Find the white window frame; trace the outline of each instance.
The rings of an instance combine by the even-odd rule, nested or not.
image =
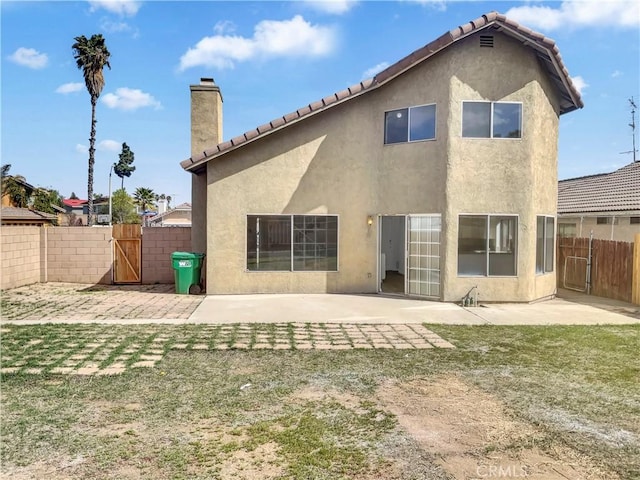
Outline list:
[[[384,121],[383,141],[384,145],[395,145],[409,143],[413,143],[435,141],[437,137],[437,117],[438,115],[436,103],[429,103],[427,104],[415,105],[408,107],[403,107],[391,109],[384,112],[384,116],[385,122]],[[434,134],[433,138],[428,138],[416,140],[410,140],[411,128],[411,110],[414,109],[427,106],[433,106],[435,111],[434,116]],[[393,111],[403,110],[407,110],[408,119],[407,124],[407,132],[406,141],[386,143],[387,135],[386,115]]]
[[[523,139],[523,127],[524,119],[523,110],[524,112],[523,102],[511,101],[497,101],[475,100],[463,100],[461,103],[461,130],[460,132],[461,138],[472,139],[481,139],[510,140],[515,141]],[[464,103],[488,103],[491,105],[490,112],[490,126],[489,130],[490,134],[488,137],[480,137],[466,136],[463,134],[464,130]],[[494,104],[516,104],[521,106],[520,113],[520,137],[493,137],[494,115]]]

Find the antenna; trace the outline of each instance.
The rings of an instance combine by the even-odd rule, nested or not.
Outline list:
[[[633,153],[633,162],[636,163],[636,153],[639,151],[636,149],[635,136],[635,131],[636,127],[635,120],[635,114],[637,106],[634,101],[633,97],[628,100],[631,108],[631,114],[632,118],[631,123],[627,124],[632,128],[632,144],[633,148],[631,151],[621,152],[619,153],[624,154]]]

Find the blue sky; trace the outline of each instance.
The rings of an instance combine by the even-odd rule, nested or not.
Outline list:
[[[111,70],[105,70],[106,84],[97,107],[97,143],[94,192],[108,194],[109,167],[116,161],[124,141],[134,150],[136,171],[124,183],[129,193],[142,186],[174,197],[175,203],[190,201],[190,176],[178,164],[190,155],[189,85],[199,82],[200,77],[213,76],[224,97],[224,139],[228,139],[365,79],[457,26],[495,9],[556,41],[569,73],[582,93],[585,108],[560,117],[559,178],[565,178],[611,171],[632,161],[632,142],[628,99],[633,96],[640,106],[640,1],[489,2],[473,1],[281,1],[252,2],[92,1],[16,2],[1,0],[1,162],[12,164],[11,173],[23,175],[33,185],[55,188],[67,198],[73,192],[86,199],[90,103],[80,70],[76,68],[71,47],[76,36],[103,33],[111,56]],[[119,187],[119,177],[113,176],[113,189]],[[640,125],[640,110],[635,121]]]

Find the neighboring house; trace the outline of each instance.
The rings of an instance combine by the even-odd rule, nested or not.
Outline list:
[[[557,143],[559,116],[584,106],[553,41],[493,12],[444,34],[371,78],[222,143],[222,96],[211,78],[191,87],[191,113],[192,157],[180,163],[192,176],[192,250],[206,253],[206,291],[210,294],[269,293],[362,293],[389,292],[454,302],[476,289],[482,301],[530,301],[553,296],[557,288],[554,267],[555,220],[557,204]]]
[[[15,183],[23,188],[26,197],[30,197],[34,191],[35,187],[23,180],[18,176],[7,176]],[[1,197],[1,207],[17,207],[16,203],[14,203],[12,198],[10,194],[3,190]],[[5,181],[3,177],[3,186]]]
[[[2,206],[0,213],[1,225],[38,226],[50,226],[55,224],[58,220],[57,215],[47,213],[29,209],[9,206],[8,207]]]
[[[191,227],[191,203],[182,203],[174,208],[147,219],[147,225],[152,227],[173,226]]]
[[[560,236],[581,237],[588,237],[593,233],[594,238],[620,241],[633,242],[635,235],[640,233],[640,160],[627,165],[613,172],[563,180],[558,183],[558,232]]]
[[[88,200],[80,199],[63,199],[63,207],[66,212],[66,219],[62,225],[67,226],[78,226],[87,225],[88,209]]]

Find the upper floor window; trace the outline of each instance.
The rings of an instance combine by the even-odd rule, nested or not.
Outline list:
[[[392,110],[385,113],[385,144],[402,143],[435,139],[435,130],[436,108],[435,104]]]
[[[462,121],[462,136],[466,138],[521,138],[522,122],[522,103],[469,101],[463,102]]]

